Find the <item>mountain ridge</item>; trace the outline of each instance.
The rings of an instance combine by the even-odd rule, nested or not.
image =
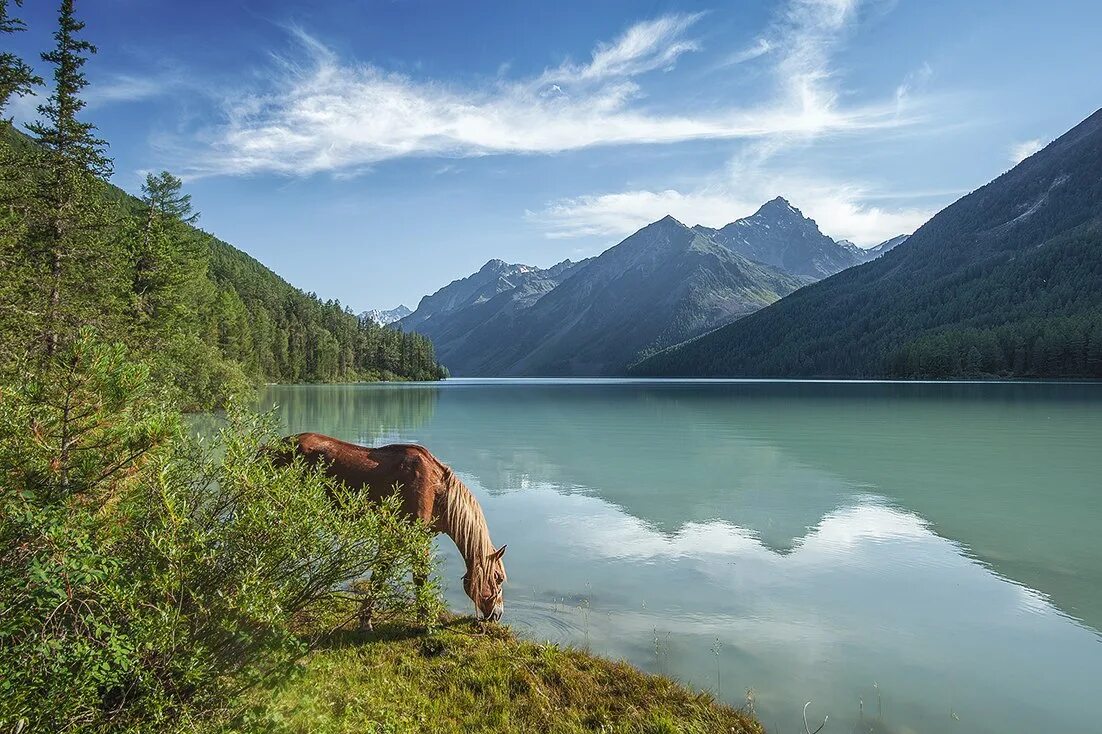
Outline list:
[[[845,246],[822,233],[815,222],[780,195],[764,204],[750,216],[738,219],[717,229],[697,225],[698,231],[706,232],[715,240],[737,253],[752,260],[776,267],[794,274],[819,279],[865,261],[864,253],[854,245]]]
[[[381,326],[395,322],[413,313],[407,306],[401,304],[395,308],[384,310],[376,309],[372,309],[365,311],[360,314],[359,318],[369,320]]]
[[[658,354],[635,366],[633,374],[700,376],[820,376],[824,377],[997,375],[1008,376],[1102,376],[1102,175],[1102,110],[1097,111],[1040,151],[941,211],[910,237],[875,260],[824,279],[751,316]]]
[[[519,286],[451,313],[448,326],[433,325],[431,317],[416,324],[405,318],[400,326],[419,330],[431,338],[442,361],[457,375],[592,375],[622,373],[626,366],[644,354],[749,313],[809,281],[744,257],[668,215],[642,229],[592,259],[573,265],[558,283],[539,278],[541,271]]]

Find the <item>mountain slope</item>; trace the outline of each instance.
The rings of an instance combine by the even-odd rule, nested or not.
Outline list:
[[[529,307],[501,313],[501,317],[471,332],[461,350],[453,350],[442,361],[457,375],[593,375],[622,374],[628,365],[646,354],[753,312],[808,281],[748,260],[669,216],[648,226],[598,256],[560,284],[540,296]]]
[[[864,251],[848,242],[837,242],[822,233],[814,221],[806,217],[781,196],[762,205],[753,215],[734,221],[717,230],[698,225],[695,229],[708,235],[717,242],[748,259],[763,263],[796,275],[819,279],[864,262],[867,258]]]
[[[891,238],[865,251],[867,255],[867,259],[873,259],[880,256],[902,244],[909,239],[910,235],[902,234]]]
[[[818,282],[745,319],[657,355],[636,367],[636,375],[836,376],[997,374],[1047,376],[1102,375],[1102,109],[1067,133],[1008,172],[940,212],[899,247],[873,261]]]
[[[472,305],[486,301],[503,292],[510,291],[523,283],[528,276],[542,272],[537,267],[520,264],[510,264],[498,259],[491,259],[477,272],[465,278],[456,280],[433,293],[422,298],[414,312],[401,320],[402,329],[427,333],[420,328],[427,322],[444,314],[455,312]]]
[[[565,280],[585,267],[589,260],[574,262],[567,260],[545,269],[524,265],[507,264],[499,260],[491,260],[478,273],[451,284],[423,300],[416,313],[399,322],[399,328],[414,330],[431,340],[442,363],[454,366],[455,374],[469,374],[471,362],[484,350],[495,350],[501,333],[524,311]]]

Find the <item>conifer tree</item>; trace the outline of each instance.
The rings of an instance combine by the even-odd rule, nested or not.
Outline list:
[[[2,117],[5,108],[12,98],[30,93],[35,85],[43,82],[18,55],[4,50],[0,55],[0,140],[4,143],[0,148],[0,272],[4,273],[0,281],[0,370],[6,369],[21,352],[30,332],[27,325],[30,320],[25,297],[31,275],[23,255],[24,237],[26,233],[31,166],[27,165],[25,146],[20,146],[19,134],[14,131],[11,121]],[[25,30],[26,26],[21,20],[9,15],[9,0],[0,0],[0,38]],[[15,6],[21,5],[21,0],[15,0]]]
[[[42,80],[36,76],[28,64],[12,52],[0,52],[0,113],[13,96],[22,96],[28,94],[36,84],[41,84]],[[26,30],[25,22],[9,14],[9,0],[0,0],[0,34],[10,34]],[[23,0],[15,0],[14,5],[21,6]]]
[[[105,142],[95,136],[95,126],[77,118],[86,103],[79,95],[87,83],[82,68],[96,48],[78,35],[85,25],[75,17],[73,0],[61,0],[54,49],[41,55],[43,60],[54,67],[52,95],[38,109],[42,119],[26,126],[35,139],[43,160],[36,195],[38,207],[28,246],[30,257],[45,268],[46,301],[42,329],[46,356],[56,352],[61,331],[71,332],[91,322],[102,327],[105,315],[112,313],[111,300],[117,297],[117,258],[113,258],[109,242],[101,235],[109,217],[101,197],[96,195],[101,184],[96,178],[111,175],[111,160],[104,154]]]
[[[133,315],[139,323],[150,322],[163,331],[171,331],[180,326],[179,321],[188,316],[191,298],[190,287],[205,268],[199,257],[194,239],[187,225],[197,221],[199,214],[192,209],[190,194],[183,193],[181,180],[165,170],[158,174],[148,174],[142,188],[142,228],[130,238]]]

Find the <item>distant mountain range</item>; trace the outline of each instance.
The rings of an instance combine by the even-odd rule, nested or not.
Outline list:
[[[622,375],[629,364],[657,351],[740,318],[817,279],[875,257],[906,238],[901,236],[869,250],[832,240],[788,202],[778,196],[750,216],[717,230],[699,225],[690,228],[670,216],[653,223],[596,257],[574,263],[568,260],[546,269],[492,259],[474,274],[454,282],[423,298],[415,311],[398,322],[400,328],[419,332],[431,338],[441,362],[456,376],[561,375]]]
[[[903,247],[883,243],[888,252],[875,261],[846,270],[796,292],[757,313],[643,361],[632,370],[637,375],[728,376],[864,376],[943,377],[965,375],[1057,377],[1102,377],[1102,113],[1101,109],[1068,132],[997,179],[950,205],[910,236]]]
[[[361,313],[360,318],[372,321],[377,324],[382,325],[386,325],[396,322],[412,313],[413,312],[404,304],[392,309],[386,310],[372,309]]]

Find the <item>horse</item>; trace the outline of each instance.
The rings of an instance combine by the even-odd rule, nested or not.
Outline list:
[[[474,604],[480,618],[489,621],[499,621],[504,611],[503,586],[507,580],[503,562],[506,546],[494,548],[483,512],[476,498],[451,470],[424,447],[416,444],[395,444],[374,448],[357,445],[318,433],[306,432],[285,438],[281,443],[283,449],[272,452],[273,463],[289,463],[297,455],[302,457],[308,466],[321,466],[324,473],[354,489],[368,491],[370,500],[381,501],[397,488],[404,513],[427,524],[434,533],[444,533],[452,539],[464,560],[466,572],[462,579],[464,591]]]

